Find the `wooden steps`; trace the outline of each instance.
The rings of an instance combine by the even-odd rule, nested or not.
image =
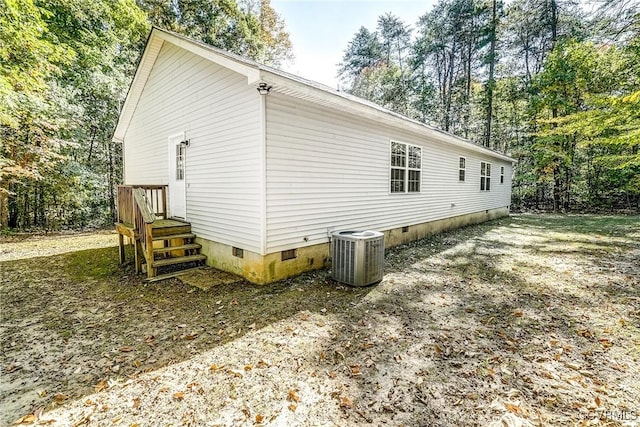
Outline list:
[[[176,239],[193,239],[197,236],[196,235],[192,233],[188,233],[163,235],[157,235],[154,233],[153,237],[153,241],[169,240]]]
[[[158,269],[163,268],[169,269],[168,273],[162,274],[165,276],[170,275],[187,267],[193,267],[193,263],[200,264],[207,260],[207,256],[200,253],[202,246],[194,241],[196,235],[191,232],[191,224],[178,220],[169,219],[167,220],[158,220],[153,223],[151,240],[154,244],[151,253],[152,259],[147,261],[148,278],[155,277],[158,273]]]
[[[189,244],[160,248],[154,248],[153,250],[154,254],[159,253],[164,253],[172,251],[183,250],[193,250],[197,249],[197,250],[201,249],[201,245],[196,243],[191,243]]]
[[[146,264],[146,268],[148,279],[159,277],[173,277],[181,271],[202,264],[206,261],[207,256],[200,253],[202,246],[195,242],[196,235],[191,232],[191,224],[180,220],[168,219],[157,219],[146,226],[146,236],[144,240],[142,233],[138,233],[133,224],[117,223],[116,228],[120,237],[121,254],[123,252],[122,237],[127,236],[135,240],[136,250],[135,254],[136,272],[143,270],[143,264]],[[121,263],[123,260],[123,255],[121,255]]]
[[[182,264],[192,262],[203,261],[207,259],[206,255],[200,254],[192,255],[177,257],[171,257],[153,261],[153,266],[154,268],[171,265]]]

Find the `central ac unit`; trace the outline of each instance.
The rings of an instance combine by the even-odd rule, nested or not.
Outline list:
[[[368,231],[345,231],[332,233],[331,255],[332,259],[332,276],[334,280],[354,286],[366,286],[381,281],[383,277],[384,259],[384,234],[380,232],[366,230]]]

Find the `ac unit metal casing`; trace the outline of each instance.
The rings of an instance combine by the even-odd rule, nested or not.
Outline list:
[[[384,261],[384,234],[377,231],[345,231],[332,233],[331,253],[332,259],[332,278],[337,281],[354,286],[366,286],[381,281],[383,277]]]

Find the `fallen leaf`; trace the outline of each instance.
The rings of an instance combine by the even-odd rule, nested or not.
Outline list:
[[[24,416],[18,420],[14,422],[14,425],[25,424],[33,424],[36,420],[37,419],[35,415],[31,414]]]
[[[288,395],[288,400],[294,402],[299,402],[300,399],[298,394],[297,394],[295,390],[291,389],[290,388]]]
[[[221,365],[219,366],[215,364],[212,364],[209,369],[211,371],[218,371],[224,368],[225,366],[226,365]]]
[[[596,406],[600,407],[601,405],[601,401],[599,397],[600,396],[596,396],[594,399],[594,401],[596,405]]]
[[[180,401],[184,399],[184,392],[177,392],[173,394],[173,398],[176,400]]]
[[[337,375],[336,372],[335,372],[332,371],[327,373],[328,377],[332,379],[336,378]]]
[[[264,417],[260,414],[256,414],[255,418],[255,422],[259,424],[263,422]]]
[[[360,369],[360,365],[351,365],[350,368],[352,377],[353,376],[357,376],[362,374]]]
[[[606,338],[603,338],[599,340],[599,341],[603,347],[604,348],[609,348],[613,346],[613,344],[610,340]]]
[[[519,309],[517,309],[512,312],[513,316],[518,317],[522,317],[523,315],[523,311]]]
[[[307,321],[309,319],[309,315],[305,313],[303,313],[304,314],[301,314],[300,318],[302,319],[300,320]]]
[[[155,337],[152,335],[147,335],[149,336],[145,336],[144,341],[144,342],[148,343],[152,343],[154,341]]]
[[[438,344],[434,344],[434,349],[435,353],[439,355],[442,354],[443,350],[442,349]]]
[[[68,396],[64,394],[60,393],[57,394],[53,396],[56,403],[61,404],[66,400],[68,399]]]
[[[515,414],[518,415],[522,413],[522,409],[518,406],[517,405],[506,402],[505,401],[504,405],[506,409],[510,412]]]
[[[244,367],[245,372],[246,371],[251,371],[253,368],[254,367],[250,364],[246,365]]]
[[[200,384],[196,382],[194,382],[187,385],[187,389],[193,392],[197,392],[199,394],[204,394],[204,390]]]
[[[292,403],[288,405],[288,408],[291,412],[295,412],[297,408],[297,405]]]
[[[256,367],[259,368],[265,368],[270,366],[270,365],[267,361],[263,360],[261,360],[257,363]]]
[[[345,396],[341,396],[340,398],[340,402],[339,407],[343,409],[347,409],[352,407],[353,403],[352,402],[349,398]]]
[[[134,350],[134,348],[129,346],[119,347],[119,351],[124,352],[130,352]]]
[[[99,392],[108,388],[108,384],[106,380],[102,379],[104,380],[99,381],[94,387],[95,392]]]
[[[184,336],[187,340],[191,340],[195,339],[198,335],[198,333],[196,332],[192,332]]]
[[[576,331],[577,335],[578,335],[588,339],[593,338],[593,334],[589,331],[585,329],[579,329]]]
[[[230,369],[226,371],[227,373],[228,374],[233,376],[234,377],[243,378],[244,375],[242,371],[238,370],[232,370]]]
[[[132,408],[138,408],[140,405],[140,399],[136,397],[132,399]]]

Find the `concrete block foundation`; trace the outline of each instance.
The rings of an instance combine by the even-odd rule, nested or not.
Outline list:
[[[197,237],[196,241],[202,245],[201,253],[207,255],[207,263],[212,267],[244,277],[250,282],[257,284],[266,284],[298,275],[304,272],[324,268],[330,266],[330,246],[328,242],[321,244],[296,248],[294,253],[285,254],[291,259],[283,259],[283,253],[279,252],[262,255],[246,250],[238,250],[229,245]],[[388,230],[384,230],[386,248],[415,241],[440,232],[507,216],[509,212],[509,207],[494,209],[427,222]]]

